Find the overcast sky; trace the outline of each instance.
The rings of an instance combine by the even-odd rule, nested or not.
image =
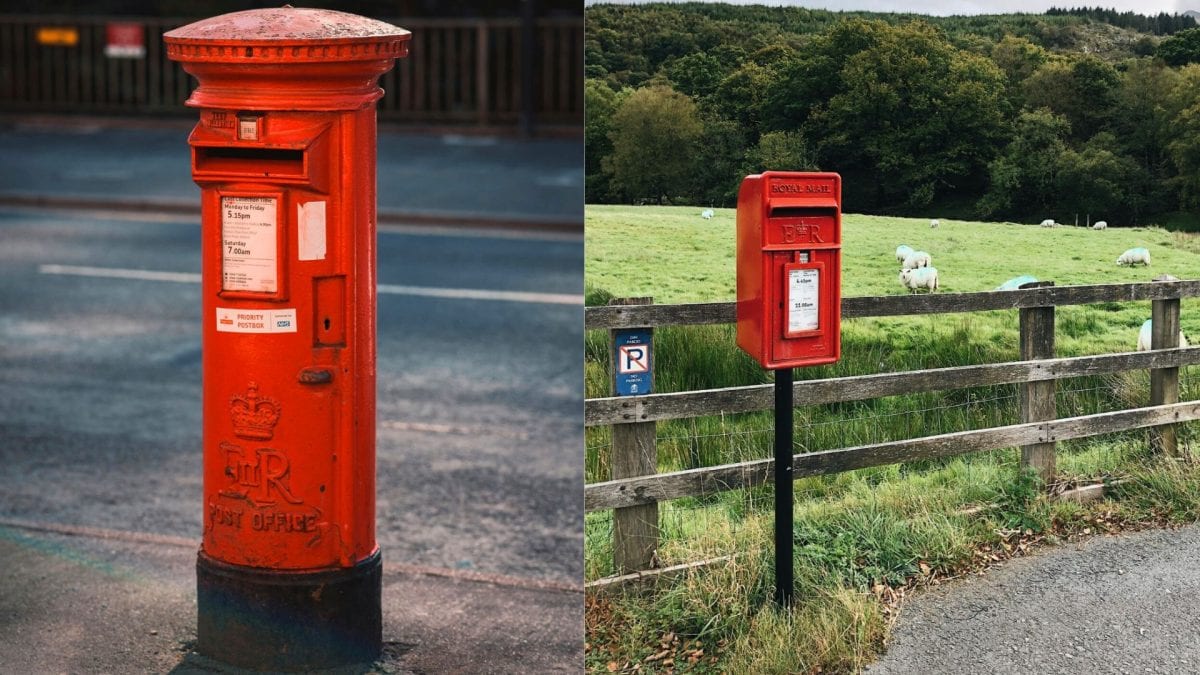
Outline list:
[[[1062,7],[1097,6],[1152,15],[1162,12],[1181,13],[1190,9],[1200,10],[1200,0],[1088,0],[1081,2],[1042,0],[929,0],[920,3],[902,0],[729,0],[729,4],[763,4],[777,6],[792,6],[836,10],[858,10],[888,12],[901,12],[940,15],[1013,13],[1017,12],[1042,13],[1052,6]],[[587,5],[615,2],[621,4],[639,4],[652,0],[584,0]]]

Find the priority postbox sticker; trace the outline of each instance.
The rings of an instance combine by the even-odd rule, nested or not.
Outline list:
[[[297,312],[296,308],[278,309],[237,309],[216,307],[217,332],[250,333],[290,333],[297,332]]]
[[[277,270],[277,199],[271,197],[225,196],[221,199],[222,222],[222,289],[228,291],[243,291],[273,293],[278,291]]]

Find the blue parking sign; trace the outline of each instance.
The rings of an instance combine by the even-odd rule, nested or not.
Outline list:
[[[614,330],[613,351],[616,395],[621,396],[643,395],[652,393],[653,374],[652,367],[652,332],[648,329]]]

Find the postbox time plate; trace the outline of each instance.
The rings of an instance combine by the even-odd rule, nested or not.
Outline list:
[[[819,330],[820,298],[820,283],[821,271],[819,267],[811,266],[789,265],[787,269],[786,294],[787,328],[786,332],[789,336]]]
[[[222,289],[226,291],[256,292],[273,294],[278,291],[278,200],[274,197],[250,196],[221,196],[222,252]]]

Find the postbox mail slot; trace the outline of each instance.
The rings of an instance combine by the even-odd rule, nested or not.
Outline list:
[[[809,216],[819,216],[834,217],[837,211],[836,207],[815,208],[811,206],[773,206],[770,210],[769,217],[774,218],[783,218]]]
[[[214,147],[200,146],[195,148],[194,162],[196,172],[255,177],[286,177],[301,178],[306,176],[304,150],[258,148],[250,147]]]

